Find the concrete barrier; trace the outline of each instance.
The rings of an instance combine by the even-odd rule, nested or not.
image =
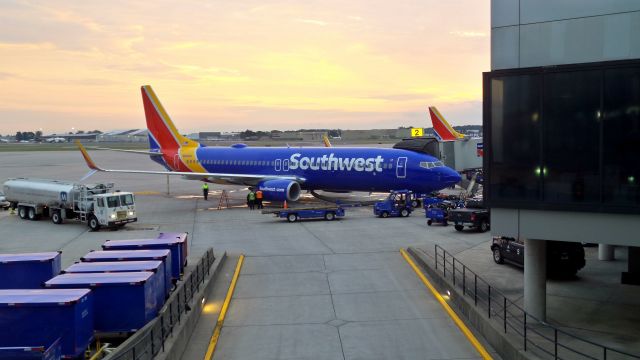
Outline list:
[[[193,294],[192,298],[187,304],[190,309],[181,315],[178,321],[171,330],[171,334],[165,340],[163,345],[160,338],[156,339],[155,348],[161,347],[163,349],[155,355],[155,359],[180,359],[201,314],[203,306],[201,299],[210,292],[215,282],[215,280],[227,257],[226,251],[221,255],[216,257],[215,260],[209,269],[209,273],[199,287],[199,291]],[[154,357],[150,354],[155,351],[149,349],[144,339],[148,334],[157,324],[159,317],[150,322],[138,331],[105,357],[104,360],[121,359],[149,359]],[[177,295],[178,291],[175,291],[168,300],[167,303],[171,302]]]
[[[201,300],[205,295],[210,293],[215,283],[215,278],[222,267],[227,257],[226,251],[214,263],[209,277],[205,280],[204,285],[200,289],[193,297],[190,303],[191,310],[185,315],[180,323],[174,330],[173,335],[168,338],[165,343],[165,350],[159,353],[155,358],[157,360],[179,360],[184,352],[192,334],[202,313],[204,305]]]
[[[519,344],[512,340],[487,317],[485,313],[474,306],[473,302],[463,295],[459,289],[450,285],[442,276],[441,274],[433,269],[422,252],[413,248],[409,247],[407,251],[439,290],[452,292],[452,300],[455,304],[454,310],[467,320],[468,322],[493,348],[503,359],[526,360],[539,360],[540,358],[531,352],[525,352],[523,344]]]

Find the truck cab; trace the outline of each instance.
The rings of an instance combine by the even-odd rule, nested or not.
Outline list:
[[[127,192],[115,192],[96,195],[93,195],[90,207],[86,212],[91,213],[88,218],[88,225],[92,230],[96,230],[101,227],[111,227],[122,226],[128,223],[137,221],[137,217],[135,207],[135,198],[133,193]]]

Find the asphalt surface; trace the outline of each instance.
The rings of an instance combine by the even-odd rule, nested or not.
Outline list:
[[[73,263],[90,250],[97,249],[107,239],[147,238],[161,231],[186,231],[190,233],[190,259],[193,264],[208,247],[231,254],[230,261],[222,275],[228,277],[239,254],[246,254],[246,258],[215,355],[215,359],[396,359],[474,359],[479,355],[417,278],[398,252],[400,248],[415,246],[431,250],[436,243],[459,255],[473,270],[481,272],[516,298],[522,286],[522,271],[516,267],[493,265],[489,249],[490,235],[473,232],[457,233],[452,226],[427,226],[423,211],[419,210],[408,218],[375,219],[370,207],[347,209],[346,218],[332,222],[309,221],[292,224],[245,208],[245,188],[212,186],[208,202],[200,195],[200,183],[173,177],[170,181],[170,195],[166,195],[166,177],[158,176],[97,173],[87,182],[115,182],[117,190],[135,191],[139,221],[118,231],[89,232],[85,224],[71,222],[57,226],[46,220],[29,222],[0,210],[0,252],[7,253],[63,250],[63,268]],[[611,334],[613,339],[626,329],[638,330],[638,323],[640,296],[636,289],[619,285],[615,278],[624,264],[624,260],[604,263],[590,258],[580,278],[570,283],[550,283],[549,317],[569,328]],[[79,152],[22,152],[0,153],[0,180],[12,177],[34,177],[78,180],[88,171]],[[203,357],[216,317],[217,301],[226,290],[227,283],[223,281],[212,295],[208,313],[203,315],[184,359],[197,359]],[[160,170],[159,166],[143,155],[91,151],[98,165],[108,168]],[[229,191],[231,208],[218,210],[220,189]],[[607,300],[622,310],[606,312],[607,316],[597,316],[596,306],[606,306]],[[572,306],[574,300],[589,307]],[[584,302],[599,297],[596,303]]]

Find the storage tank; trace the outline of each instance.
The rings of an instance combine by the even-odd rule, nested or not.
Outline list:
[[[113,184],[81,184],[62,180],[23,178],[8,179],[4,184],[3,189],[6,198],[8,202],[36,204],[42,206],[66,208],[70,208],[74,197],[79,197],[79,191],[86,189],[87,198],[93,195],[108,193],[113,188]]]
[[[67,208],[71,207],[72,201],[74,194],[74,183],[60,180],[37,179],[18,178],[7,180],[4,184],[3,188],[7,201],[14,203],[26,203],[42,205],[50,207],[54,207]]]

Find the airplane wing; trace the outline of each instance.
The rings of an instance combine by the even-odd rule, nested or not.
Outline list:
[[[160,151],[140,150],[122,149],[118,149],[99,147],[88,147],[88,149],[95,150],[106,150],[110,151],[123,152],[139,154],[146,155],[163,155]]]
[[[255,185],[261,181],[277,179],[290,180],[303,183],[306,179],[295,176],[277,175],[244,174],[226,173],[201,173],[191,172],[169,171],[128,170],[104,169],[96,165],[82,144],[78,141],[75,142],[81,152],[87,165],[91,170],[82,180],[87,178],[97,172],[124,173],[137,174],[182,176],[188,179],[195,180],[206,180],[218,183],[225,183],[243,185]]]

